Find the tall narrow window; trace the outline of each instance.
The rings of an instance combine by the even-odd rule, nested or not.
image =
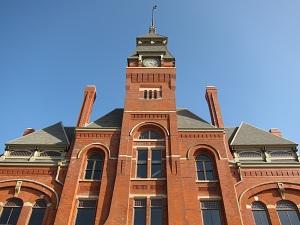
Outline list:
[[[295,205],[291,202],[287,201],[279,201],[277,204],[276,209],[280,219],[281,225],[300,225],[299,214],[299,212]]]
[[[134,225],[146,225],[146,199],[144,198],[142,199],[135,199],[134,202]]]
[[[151,225],[163,225],[164,223],[164,213],[163,215],[164,209],[163,200],[161,199],[151,199]]]
[[[270,225],[270,223],[268,213],[266,208],[264,204],[260,202],[254,202],[252,205],[252,210],[255,222],[255,225]]]
[[[201,207],[203,219],[204,225],[222,225],[221,215],[221,211],[220,202],[218,201],[201,201]]]
[[[77,212],[76,221],[75,225],[94,225],[95,216],[96,208],[96,200],[79,200],[78,205]]]
[[[20,214],[23,203],[21,199],[15,198],[11,198],[13,199],[9,199],[3,208],[2,213],[0,219],[0,224],[3,225],[16,225]]]
[[[42,225],[44,219],[47,206],[47,202],[45,200],[41,199],[40,199],[38,200],[37,200],[32,209],[32,211],[28,225]]]
[[[151,170],[151,177],[154,178],[158,178],[162,177],[162,151],[159,149],[153,149],[152,152]]]
[[[157,99],[157,90],[154,90],[154,99]]]
[[[203,154],[199,154],[196,158],[197,176],[198,180],[215,180],[214,170],[213,165],[211,158],[207,155]]]
[[[93,152],[87,156],[87,164],[85,172],[85,179],[90,180],[100,180],[102,175],[103,165],[104,158],[102,153],[100,152]]]
[[[146,149],[138,149],[137,152],[138,157],[137,158],[137,177],[140,178],[146,178],[147,176],[147,168],[148,154],[148,150]]]
[[[148,95],[149,93],[149,99],[152,99],[152,90],[149,90]]]

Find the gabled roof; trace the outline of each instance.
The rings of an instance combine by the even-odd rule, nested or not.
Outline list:
[[[103,116],[91,123],[86,126],[88,128],[120,128],[122,124],[123,112],[124,111],[123,108],[117,108]]]
[[[206,121],[196,115],[190,111],[186,109],[177,109],[177,115],[178,129],[211,129],[216,128],[210,124]]]
[[[231,141],[230,145],[233,146],[241,146],[246,145],[244,146],[251,145],[261,146],[274,145],[297,145],[296,143],[281,137],[279,137],[273,134],[255,127],[250,125],[246,123],[242,123],[239,127]]]
[[[24,136],[18,138],[8,142],[6,145],[55,145],[63,147],[67,147],[69,144],[69,140],[64,128],[61,122],[60,122],[50,126],[34,132]]]

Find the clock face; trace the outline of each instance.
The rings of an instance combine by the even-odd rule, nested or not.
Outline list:
[[[159,60],[154,58],[147,58],[143,59],[143,66],[148,67],[158,67],[159,65]]]

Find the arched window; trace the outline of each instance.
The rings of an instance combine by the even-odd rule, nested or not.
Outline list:
[[[204,154],[198,154],[196,158],[197,178],[197,179],[201,181],[209,180],[213,180],[217,179],[215,177],[214,168],[212,160],[208,155]]]
[[[32,211],[28,225],[42,225],[43,223],[44,218],[47,206],[47,202],[45,200],[41,199],[37,200],[32,209]]]
[[[16,198],[12,198],[7,201],[8,202],[4,205],[0,219],[0,224],[3,225],[16,225],[20,214],[23,203],[21,199]]]
[[[149,130],[141,132],[140,137],[139,135],[139,139],[163,139],[162,135],[159,133],[155,131],[151,130]]]
[[[260,202],[253,202],[252,206],[252,210],[255,222],[255,225],[270,225],[270,222],[267,210],[264,204]]]
[[[299,212],[297,208],[293,203],[288,201],[282,200],[277,203],[276,209],[280,219],[281,224],[284,225],[300,225],[299,214]]]
[[[103,166],[104,158],[102,153],[100,152],[91,152],[87,157],[87,163],[85,173],[85,179],[90,180],[100,180],[102,175]]]

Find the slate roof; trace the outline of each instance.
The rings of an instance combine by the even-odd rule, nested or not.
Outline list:
[[[140,53],[151,53],[160,55],[163,54],[163,57],[166,59],[174,59],[174,57],[169,51],[167,47],[167,42],[168,38],[164,36],[154,33],[150,32],[150,33],[140,36],[136,38],[137,44],[135,51],[127,58],[130,59],[138,58]],[[152,40],[156,43],[152,44],[148,43],[150,42],[146,42],[146,44],[141,44],[140,46],[139,41],[140,41],[144,43],[144,40]],[[159,42],[155,42],[158,40],[160,40]]]
[[[244,146],[251,145],[261,146],[272,145],[297,145],[296,143],[281,137],[279,137],[269,132],[260,129],[246,123],[242,123],[237,130],[235,134],[230,143],[231,146],[239,146],[246,145]]]
[[[216,128],[210,124],[206,121],[196,115],[190,111],[186,109],[177,109],[177,115],[178,129],[211,129]]]
[[[117,108],[103,116],[86,126],[88,128],[120,128],[122,124],[123,110],[124,112],[123,108]]]
[[[235,134],[238,129],[238,127],[233,127],[229,128],[225,128],[225,131],[226,137],[229,143],[230,143],[233,138]]]
[[[61,122],[56,123],[50,126],[21,137],[18,138],[13,140],[6,143],[6,145],[55,145],[63,147],[65,147],[69,146],[69,140],[64,128]],[[71,129],[67,130],[70,132]]]
[[[239,127],[225,128],[226,137],[231,146],[265,146],[280,145],[297,146],[296,143],[281,137],[276,136],[268,132],[255,127],[246,123],[242,123]],[[75,134],[75,127],[64,127],[61,122],[59,122],[50,126],[13,140],[6,143],[6,145],[54,145],[62,147],[68,147]],[[186,109],[177,109],[177,115],[178,129],[184,130],[203,129],[218,129],[190,111]],[[123,108],[117,108],[96,120],[88,124],[86,128],[109,129],[122,127]]]

